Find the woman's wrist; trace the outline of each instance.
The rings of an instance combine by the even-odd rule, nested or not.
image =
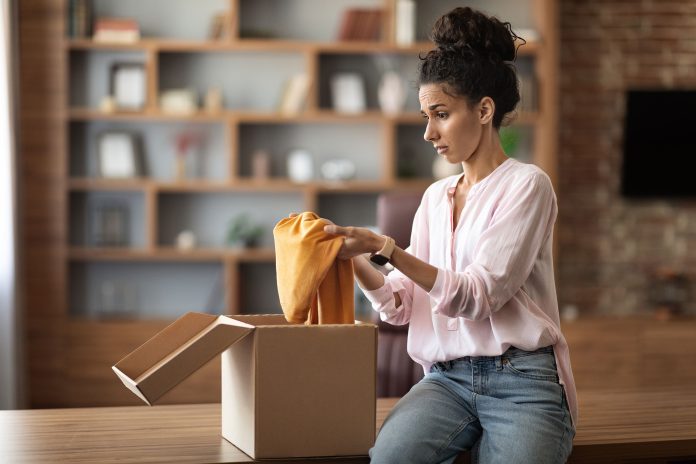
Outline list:
[[[370,253],[376,253],[381,250],[382,250],[385,245],[387,241],[386,237],[382,235],[378,234],[373,234],[374,236],[372,242],[373,242],[371,248]]]

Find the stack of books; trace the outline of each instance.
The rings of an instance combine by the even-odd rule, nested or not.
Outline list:
[[[382,10],[378,9],[352,8],[344,11],[338,35],[338,40],[345,41],[380,41],[382,17]]]
[[[96,42],[109,42],[130,43],[140,41],[140,31],[138,23],[135,19],[125,18],[101,17],[96,20],[94,24],[94,31],[93,40]]]

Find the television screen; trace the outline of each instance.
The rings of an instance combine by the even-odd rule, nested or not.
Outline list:
[[[681,197],[696,197],[696,172],[688,168],[694,165],[696,154],[696,90],[661,90],[657,91],[633,90],[627,92],[621,191],[624,196],[648,198]]]

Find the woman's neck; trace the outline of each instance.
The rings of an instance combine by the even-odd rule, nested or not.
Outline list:
[[[462,183],[469,187],[479,182],[489,175],[508,158],[501,146],[498,131],[489,126],[484,127],[481,142],[476,152],[466,161],[462,163],[464,175],[462,179]]]

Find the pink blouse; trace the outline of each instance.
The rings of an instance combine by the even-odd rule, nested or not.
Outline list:
[[[454,233],[452,233],[455,188],[461,175],[451,176],[434,183],[426,190],[414,219],[410,245],[406,251],[439,269],[431,292],[425,291],[396,269],[389,273],[382,287],[371,291],[363,290],[382,320],[395,325],[410,323],[407,348],[410,356],[428,372],[433,363],[468,356],[498,356],[512,346],[529,351],[553,344],[560,381],[565,390],[573,422],[577,422],[577,399],[567,343],[561,332],[552,258],[552,232],[557,213],[556,197],[549,177],[538,167],[509,158],[489,175],[471,187]],[[394,291],[399,293],[402,304],[395,308]]]

